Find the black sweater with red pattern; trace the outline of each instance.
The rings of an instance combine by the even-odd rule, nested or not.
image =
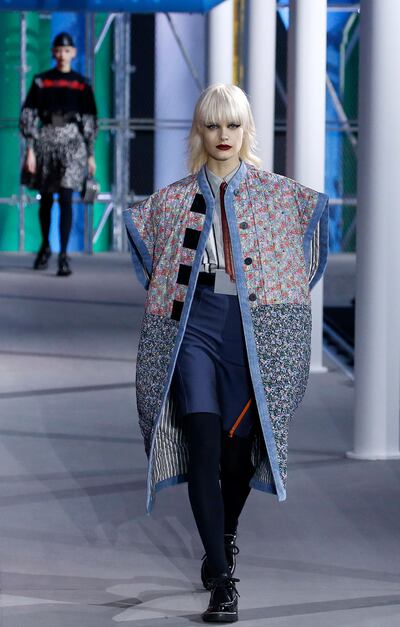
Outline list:
[[[79,73],[72,70],[68,72],[62,72],[56,68],[37,74],[34,78],[21,112],[20,123],[21,132],[27,140],[27,145],[33,147],[35,141],[40,139],[39,129],[41,124],[47,123],[52,113],[64,114],[68,113],[75,114],[75,118],[81,131],[88,148],[88,155],[93,154],[93,145],[97,127],[97,111],[93,91],[87,79]]]

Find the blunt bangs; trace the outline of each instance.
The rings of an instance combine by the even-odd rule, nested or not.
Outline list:
[[[224,89],[217,89],[214,91],[208,91],[201,102],[199,102],[198,116],[197,120],[198,124],[205,125],[213,123],[223,124],[224,123],[232,123],[239,124],[246,128],[248,127],[249,107],[247,101],[239,96],[244,93],[237,89],[239,97],[233,98],[230,91],[233,91],[234,85],[229,91],[224,85]]]

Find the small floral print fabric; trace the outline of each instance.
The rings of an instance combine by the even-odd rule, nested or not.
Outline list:
[[[229,222],[243,323],[260,424],[254,439],[253,458],[256,467],[252,487],[277,493],[281,501],[286,496],[288,430],[295,411],[304,396],[309,372],[311,337],[311,312],[309,274],[310,247],[314,247],[312,256],[317,278],[322,275],[326,260],[328,197],[283,176],[263,171],[244,163],[230,182],[225,197],[225,206]],[[156,491],[161,487],[185,480],[187,471],[187,443],[171,399],[170,388],[175,361],[184,332],[213,210],[211,198],[201,173],[181,180],[155,193],[148,199],[129,208],[124,215],[131,243],[134,265],[139,277],[143,266],[149,275],[145,313],[138,355],[137,384],[139,418],[149,458],[148,505],[149,510]]]

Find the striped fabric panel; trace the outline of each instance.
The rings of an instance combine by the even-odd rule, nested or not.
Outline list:
[[[163,410],[156,436],[153,463],[153,471],[151,479],[151,490],[153,494],[157,484],[180,475],[186,475],[188,470],[188,451],[185,437],[181,425],[178,424],[179,418],[176,407],[172,397],[173,396],[170,392]]]
[[[179,419],[171,393],[168,398],[161,416],[156,438],[153,461],[153,472],[151,478],[151,494],[155,493],[157,484],[187,474],[188,470],[188,450],[186,440],[181,427],[177,424]],[[252,456],[252,462],[256,469],[254,476],[255,481],[265,484],[274,485],[273,477],[265,447],[258,434],[256,434],[253,445]]]
[[[263,484],[274,486],[274,482],[272,473],[268,458],[267,456],[261,459],[257,467],[253,478],[256,481]]]
[[[255,468],[254,480],[260,482],[274,485],[273,476],[264,442],[262,441],[259,433],[256,433],[254,439],[252,451],[252,462]]]

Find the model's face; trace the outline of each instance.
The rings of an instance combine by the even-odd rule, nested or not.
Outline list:
[[[212,123],[204,125],[202,129],[203,144],[209,159],[219,162],[231,163],[233,168],[239,161],[239,154],[242,146],[243,138],[243,127],[236,122],[230,121],[226,121],[223,123]]]
[[[68,71],[71,67],[71,62],[73,58],[75,58],[77,52],[75,47],[69,46],[60,46],[53,48],[53,56],[57,63],[57,67],[62,71]]]

